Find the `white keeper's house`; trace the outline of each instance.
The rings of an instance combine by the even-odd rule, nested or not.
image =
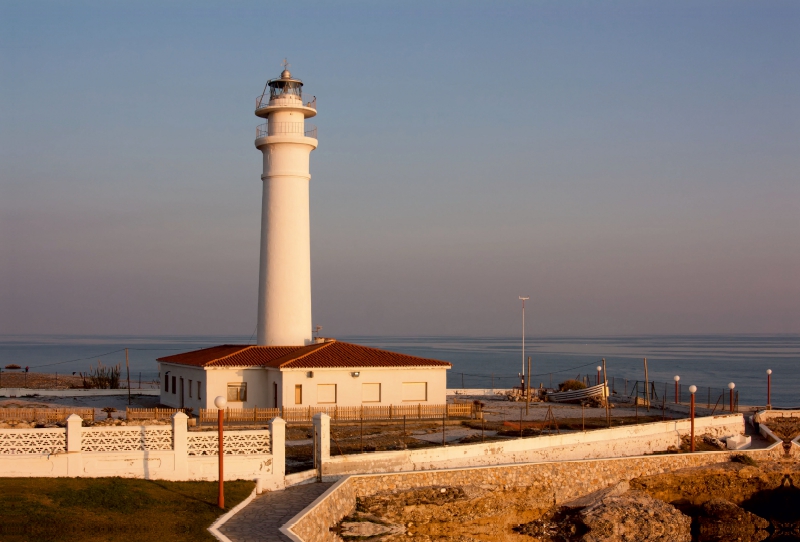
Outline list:
[[[158,359],[161,382],[161,404],[177,408],[212,408],[216,396],[225,396],[231,408],[318,406],[338,406],[422,404],[442,404],[446,402],[446,372],[452,364],[321,338],[313,338],[311,311],[309,188],[310,184],[310,154],[317,146],[317,128],[304,121],[316,115],[316,97],[306,102],[303,98],[303,83],[285,68],[280,77],[269,81],[256,101],[255,115],[267,120],[256,129],[255,146],[263,153],[261,233],[256,345],[222,345]]]
[[[161,404],[177,408],[212,408],[215,396],[226,396],[230,408],[318,406],[338,406],[424,404],[442,404],[446,402],[446,372],[451,363],[416,357],[327,339],[320,343],[303,346],[269,346],[225,345],[159,358],[162,383]]]

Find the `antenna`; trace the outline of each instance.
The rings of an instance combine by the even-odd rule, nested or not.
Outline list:
[[[290,65],[291,64],[287,62],[289,61],[285,57],[282,63],[282,67],[283,65],[284,70],[288,70],[288,68]]]

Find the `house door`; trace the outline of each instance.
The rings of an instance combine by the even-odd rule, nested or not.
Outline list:
[[[184,408],[184,379],[182,376],[180,379],[180,408]]]
[[[273,393],[274,401],[273,408],[278,408],[278,386],[276,382],[273,382]]]

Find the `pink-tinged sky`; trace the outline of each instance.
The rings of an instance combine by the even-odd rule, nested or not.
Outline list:
[[[724,2],[405,2],[392,7],[371,2],[215,5],[199,3],[3,3],[0,18],[0,333],[251,334],[256,324],[261,155],[254,147],[254,101],[285,55],[318,102],[319,149],[312,154],[312,270],[314,322],[324,326],[323,335],[511,335],[519,333],[519,295],[529,295],[528,328],[530,334],[799,333],[800,322],[800,4],[794,1]]]

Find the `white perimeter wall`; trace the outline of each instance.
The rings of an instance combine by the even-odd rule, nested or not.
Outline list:
[[[635,456],[666,450],[671,446],[679,446],[681,437],[690,434],[690,420],[678,420],[555,435],[489,442],[478,444],[349,455],[330,457],[324,448],[320,451],[323,474],[328,475],[425,470],[494,465],[510,463]],[[695,435],[708,434],[717,437],[744,434],[744,418],[740,413],[695,419]],[[330,434],[329,427],[320,429],[321,441]],[[320,416],[328,425],[330,420]]]
[[[279,399],[284,407],[305,406],[353,406],[370,405],[435,404],[446,404],[446,368],[349,368],[345,369],[294,369],[281,371],[283,382],[281,387],[282,395]],[[403,401],[402,392],[402,382],[427,382],[427,400],[417,400]],[[336,384],[336,403],[318,403],[318,388],[319,384]],[[380,402],[370,402],[362,403],[362,387],[364,383],[381,385]],[[295,405],[295,385],[302,385],[302,405]],[[314,372],[312,378],[306,376],[308,371]],[[350,375],[354,372],[359,372],[358,378]]]
[[[181,408],[180,379],[184,379],[183,408],[194,408],[194,414],[198,414],[200,408],[213,408],[213,399],[219,395],[227,397],[227,384],[245,382],[247,386],[247,400],[243,402],[228,402],[229,408],[261,408],[307,406],[362,406],[362,384],[381,384],[380,402],[364,402],[365,405],[444,404],[447,397],[445,368],[408,368],[289,369],[243,368],[204,368],[165,363],[159,363],[162,384],[160,390],[161,404],[174,408]],[[427,399],[403,401],[402,390],[404,382],[425,382],[427,386]],[[319,384],[336,384],[336,403],[319,403],[318,398]],[[295,404],[295,385],[302,385],[302,401],[300,405]],[[164,391],[164,380],[167,370],[170,387],[168,392]],[[172,376],[176,377],[177,390],[172,390]],[[201,382],[201,399],[197,395],[197,382]],[[192,381],[192,392],[189,398],[189,380]],[[350,376],[354,372],[359,372],[359,377]],[[275,388],[278,393],[277,402],[274,395]],[[309,378],[307,372],[312,372],[313,376]]]

